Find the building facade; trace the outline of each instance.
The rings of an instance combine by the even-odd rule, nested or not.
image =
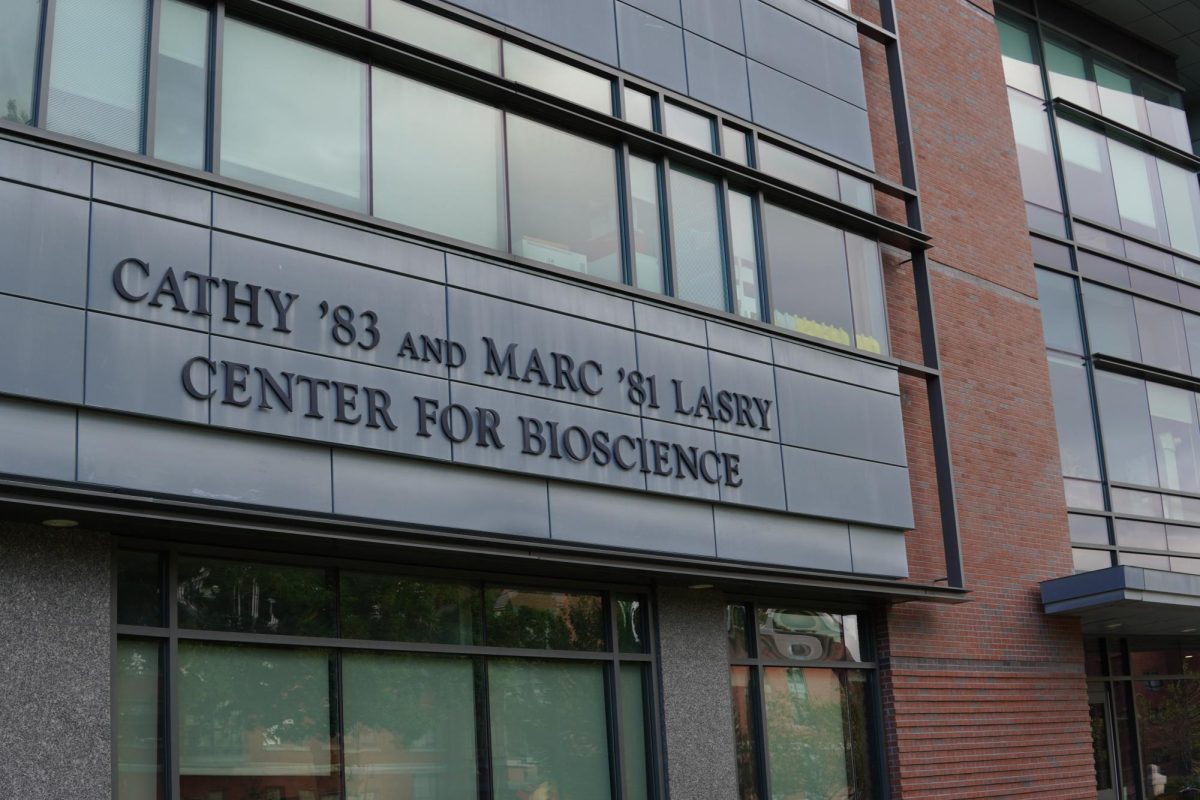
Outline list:
[[[1198,628],[1200,447],[1193,363],[1200,363],[1200,193],[1187,118],[1187,13],[1140,25],[1123,11],[1039,2],[776,0],[0,0],[0,580],[5,702],[0,705],[0,786],[7,796],[193,800],[867,800],[871,798],[1185,798],[1200,784],[1189,663]]]

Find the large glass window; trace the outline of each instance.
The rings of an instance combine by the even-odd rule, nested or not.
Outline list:
[[[736,312],[741,316],[750,319],[760,319],[759,261],[755,226],[754,203],[750,195],[730,189],[728,197],[729,224],[731,233],[730,254],[734,283]]]
[[[103,4],[88,0],[58,0],[55,9],[46,127],[50,130],[128,151],[140,152],[142,148],[145,112],[145,86],[150,8],[147,0],[115,0]]]
[[[671,233],[673,245],[676,284],[675,295],[681,299],[720,310],[728,310],[728,289],[725,271],[719,205],[719,192],[716,182],[703,176],[673,168],[668,175],[671,201]]]
[[[1040,308],[1046,347],[1076,354],[1082,354],[1083,349],[1075,287],[1075,282],[1072,278],[1039,268],[1036,272]]]
[[[233,19],[227,19],[224,26],[220,161],[221,174],[353,210],[367,211],[366,166],[367,68],[363,63]]]
[[[612,799],[618,778],[627,800],[655,798],[653,737],[648,727],[655,706],[650,671],[654,650],[645,595],[628,592],[570,591],[336,567],[256,563],[180,554],[170,560],[157,553],[123,551],[118,554],[117,759],[119,790],[124,800],[158,800],[164,796],[235,800],[466,800],[483,796],[503,800]],[[151,589],[161,586],[176,605],[173,624],[160,615],[162,593]],[[178,745],[178,771],[169,773],[163,741]],[[172,677],[177,704],[164,702],[164,674]],[[618,746],[623,772],[614,772]]]
[[[842,232],[831,226],[771,204],[764,205],[764,233],[767,245],[773,318],[776,325],[846,345],[852,342],[853,318],[847,269],[845,241]]]
[[[399,40],[413,44],[493,74],[500,73],[500,42],[496,37],[420,8],[402,0],[372,0],[371,24],[373,28]]]
[[[393,73],[374,68],[372,75],[373,187],[374,215],[495,249],[506,249],[502,147],[503,115],[498,109]]]
[[[1084,364],[1080,359],[1050,352],[1048,359],[1063,475],[1069,478],[1096,480],[1100,478],[1095,432],[1093,425],[1090,396]]]
[[[659,197],[658,167],[653,161],[631,155],[629,162],[629,175],[633,221],[634,283],[637,287],[658,293],[664,293],[664,280],[663,243],[661,225],[661,207]]]
[[[1009,101],[1019,166],[1030,228],[1061,236],[1064,232],[1060,191],[1051,143],[1049,121],[1042,101],[1010,88]]]
[[[40,23],[42,14],[42,0],[0,0],[0,17],[6,21],[0,28],[0,118],[13,122],[31,124],[34,117],[34,95],[36,78]]]
[[[622,280],[616,177],[616,155],[612,148],[512,114],[507,116],[507,141],[510,177],[510,202],[512,251],[517,255],[613,281]]]
[[[1103,371],[1096,371],[1095,381],[1109,478],[1113,481],[1148,486],[1158,485],[1156,459],[1145,382],[1138,379]]]
[[[736,603],[728,608],[734,729],[740,796],[743,800],[763,798],[839,798],[843,800],[868,800],[872,795],[871,722],[869,692],[873,666],[865,661],[857,615]],[[746,625],[752,619],[757,635],[747,636]],[[754,731],[761,729],[765,742]]]
[[[163,0],[159,32],[158,66],[155,115],[154,156],[197,169],[205,168],[206,149],[209,43],[209,13],[206,9],[178,0]]]

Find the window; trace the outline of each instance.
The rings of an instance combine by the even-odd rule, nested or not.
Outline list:
[[[625,119],[632,123],[648,130],[655,130],[653,110],[654,98],[648,93],[626,86],[623,94]]]
[[[663,133],[668,136],[691,146],[711,152],[713,148],[713,121],[710,117],[691,111],[671,102],[666,102],[665,107]]]
[[[1023,20],[998,16],[997,20],[1002,56],[1002,60],[1006,81],[1009,86],[1040,98],[1043,96],[1042,76],[1036,52],[1035,35]]]
[[[366,25],[366,0],[293,0],[297,5],[301,5],[358,25]]]
[[[1030,228],[1060,236],[1064,234],[1060,189],[1052,149],[1048,117],[1041,101],[1010,89],[1009,94],[1010,110],[1017,149],[1018,160]]]
[[[373,0],[371,22],[373,28],[387,35],[493,74],[500,74],[500,42],[496,37],[399,0]]]
[[[178,797],[262,797],[355,800],[367,797],[436,800],[464,800],[471,797],[554,797],[609,800],[618,746],[626,799],[641,800],[655,796],[649,669],[653,662],[646,598],[638,594],[556,589],[325,566],[244,562],[181,553],[169,560],[156,553],[121,551],[118,555],[118,665],[116,709],[118,785],[122,800],[160,798],[166,783]],[[172,737],[178,744],[178,772],[167,775],[163,742]],[[176,603],[174,628],[164,624],[163,597]],[[177,707],[164,702],[163,681],[169,678],[177,695]]]
[[[633,216],[634,282],[637,287],[658,293],[664,293],[664,268],[658,169],[655,162],[632,155],[629,161],[629,175]]]
[[[1115,482],[1147,486],[1158,486],[1156,458],[1146,393],[1146,384],[1142,380],[1097,370],[1095,377],[1098,402],[1109,478]]]
[[[1046,347],[1082,355],[1083,350],[1074,283],[1074,279],[1043,269],[1036,269],[1039,301]]]
[[[672,168],[668,177],[671,201],[671,233],[673,245],[676,283],[675,295],[681,299],[720,310],[728,310],[728,302],[719,207],[719,191],[716,182],[701,175]]]
[[[833,227],[771,204],[764,205],[764,234],[767,245],[773,318],[775,325],[846,345],[852,342],[853,318],[847,270],[845,242],[842,232]]]
[[[605,114],[613,113],[612,84],[608,79],[505,40],[503,44],[504,77],[577,103]]]
[[[0,17],[6,21],[0,29],[0,117],[8,121],[31,124],[34,117],[34,93],[37,70],[38,47],[42,7],[42,0],[0,0]]]
[[[728,194],[731,238],[731,260],[735,291],[736,312],[741,316],[750,319],[760,319],[759,282],[759,261],[757,250],[753,202],[751,196],[731,189]]]
[[[739,791],[742,800],[772,797],[822,798],[829,797],[863,800],[873,797],[872,730],[870,691],[874,665],[866,660],[857,615],[746,603],[728,606],[727,614],[731,663],[731,685]]]
[[[234,19],[225,20],[221,123],[221,174],[353,210],[367,211],[366,182],[366,66],[356,61]],[[296,75],[305,75],[305,81],[296,81]]]
[[[1077,358],[1050,353],[1048,359],[1053,401],[1059,441],[1063,477],[1099,480],[1100,476],[1095,433],[1093,425],[1090,395],[1083,361]]]
[[[163,0],[159,34],[158,70],[155,111],[154,156],[190,167],[203,170],[206,161],[207,101],[208,94],[209,12],[205,9],[177,0]]]

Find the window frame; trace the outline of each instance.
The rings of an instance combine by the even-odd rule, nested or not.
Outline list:
[[[147,641],[157,643],[160,650],[159,679],[161,690],[159,714],[162,767],[161,797],[165,800],[180,799],[178,668],[180,642],[324,650],[337,665],[338,697],[331,719],[342,799],[346,796],[345,730],[341,712],[341,657],[345,652],[465,657],[471,660],[475,674],[475,730],[477,798],[493,797],[493,780],[487,664],[493,658],[596,664],[603,668],[605,722],[611,799],[624,800],[626,794],[623,758],[625,747],[621,703],[621,667],[636,663],[643,671],[643,710],[645,717],[646,796],[652,800],[666,798],[660,689],[657,677],[660,662],[654,594],[650,586],[449,569],[343,558],[325,558],[287,553],[119,538],[114,542],[111,578],[110,735],[116,743],[119,706],[118,696],[118,641]],[[336,635],[327,637],[191,629],[180,627],[177,594],[179,557],[224,560],[273,566],[317,567],[327,570],[335,586],[333,614]],[[347,638],[340,636],[340,582],[337,578],[341,571],[426,580],[454,581],[480,588],[480,644],[454,645]],[[605,643],[604,650],[557,650],[494,646],[486,643],[487,620],[483,592],[489,586],[548,591],[579,591],[601,595]],[[117,563],[122,554],[157,554],[162,625],[132,625],[118,622],[119,584]],[[616,601],[631,595],[645,603],[646,653],[621,651]],[[113,788],[119,779],[118,748],[114,746],[110,756]]]

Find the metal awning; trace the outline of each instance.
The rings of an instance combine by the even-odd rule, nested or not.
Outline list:
[[[1160,635],[1194,633],[1200,628],[1200,576],[1131,566],[1118,566],[1045,581],[1041,584],[1042,600],[1047,614],[1076,616],[1081,619],[1085,633],[1095,635]]]

